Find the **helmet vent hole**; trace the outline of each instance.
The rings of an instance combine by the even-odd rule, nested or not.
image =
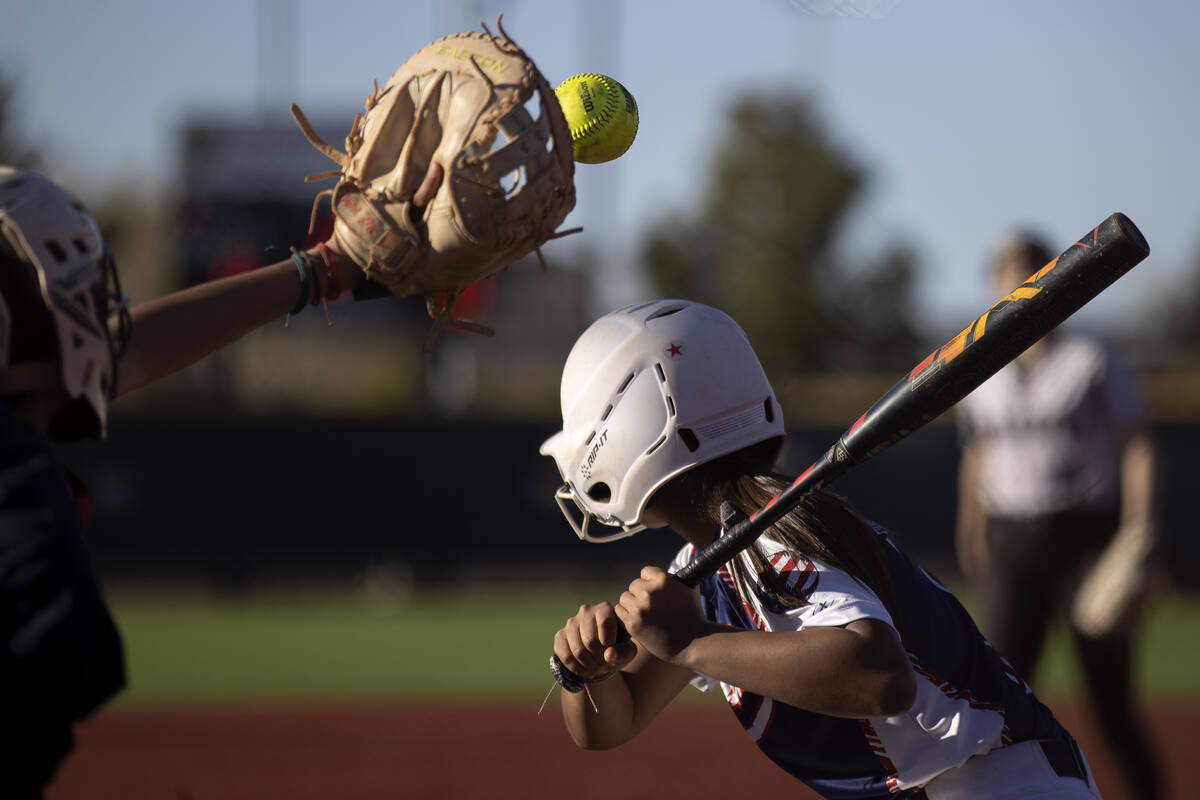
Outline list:
[[[661,363],[656,363],[655,366],[656,372],[661,383],[666,383],[665,374]]]
[[[676,416],[676,408],[672,397],[668,395],[665,399],[668,407],[668,411],[670,416]]]
[[[617,394],[622,394],[628,387],[634,377],[634,373],[630,373],[623,381],[617,390]]]
[[[76,238],[71,241],[77,252],[82,255],[87,255],[89,251],[87,246],[80,238]]]
[[[45,244],[47,249],[56,261],[60,263],[66,261],[66,253],[62,247],[56,241],[50,240],[46,240]]]
[[[649,455],[653,453],[658,449],[666,442],[668,436],[663,435],[646,451],[646,455]]]
[[[586,440],[584,444],[585,447],[591,444],[596,435],[596,431],[592,431]]]
[[[588,496],[592,499],[598,502],[607,502],[611,500],[611,488],[605,483],[601,482],[593,485],[587,491]]]
[[[675,314],[683,310],[682,306],[661,310],[647,317],[647,322],[657,319]]]
[[[690,428],[681,428],[677,430],[681,439],[690,452],[694,452],[699,449],[700,444],[696,435]]]
[[[72,333],[72,344],[75,350],[81,349],[85,343],[82,337],[76,333]]]
[[[608,404],[604,410],[601,416],[601,421],[607,420],[613,409],[612,404]]]
[[[774,412],[771,398],[764,399],[764,413],[766,421],[770,423],[774,421]]]

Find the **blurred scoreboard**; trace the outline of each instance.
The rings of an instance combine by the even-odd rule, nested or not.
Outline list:
[[[269,120],[255,114],[240,118],[221,118],[210,115],[195,115],[182,125],[181,182],[185,195],[181,198],[180,215],[183,279],[189,285],[243,272],[287,257],[290,247],[306,247],[329,236],[331,222],[327,199],[322,199],[313,235],[308,233],[315,194],[336,184],[333,178],[310,184],[303,177],[333,169],[337,166],[310,145],[289,115],[273,115]],[[318,133],[334,147],[341,149],[353,113],[309,117]]]

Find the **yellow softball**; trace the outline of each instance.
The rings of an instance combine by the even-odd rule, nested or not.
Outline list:
[[[567,78],[555,90],[568,125],[573,144],[574,159],[579,162],[592,164],[610,161],[624,154],[633,142],[638,129],[638,107],[633,97],[620,83],[608,76],[591,73],[583,73]]]

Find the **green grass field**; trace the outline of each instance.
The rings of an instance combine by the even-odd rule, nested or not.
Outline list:
[[[425,699],[443,702],[541,698],[552,682],[546,665],[554,632],[582,601],[617,596],[619,587],[559,588],[540,594],[497,587],[452,593],[425,594],[384,602],[369,600],[353,590],[250,594],[233,598],[115,592],[111,602],[126,644],[130,685],[118,701],[123,704],[197,703],[348,702]],[[1200,700],[1200,596],[1176,594],[1158,599],[1143,637],[1139,660],[1139,682],[1145,693]],[[1046,694],[1074,692],[1078,674],[1066,636],[1054,634],[1034,687]]]

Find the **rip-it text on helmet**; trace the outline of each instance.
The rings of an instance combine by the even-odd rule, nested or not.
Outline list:
[[[590,479],[592,472],[592,468],[598,457],[600,449],[606,444],[608,432],[607,428],[598,435],[587,456],[581,463],[579,468],[581,476],[585,480]]]

